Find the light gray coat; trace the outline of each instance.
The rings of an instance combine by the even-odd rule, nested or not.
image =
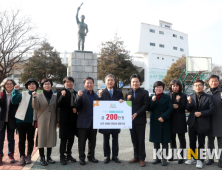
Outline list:
[[[222,137],[222,105],[221,94],[222,90],[219,86],[218,88],[213,94],[210,90],[210,88],[205,91],[208,94],[213,95],[213,100],[215,107],[215,112],[211,117],[211,126],[210,131],[205,135],[209,136],[218,137]]]
[[[56,131],[57,125],[56,114],[56,110],[57,96],[53,94],[49,104],[44,94],[43,93],[37,94],[36,98],[33,98],[32,105],[33,109],[37,110],[36,111],[35,117],[37,117],[38,138],[37,143],[38,148],[48,147],[48,148],[56,146],[56,138],[57,140]]]

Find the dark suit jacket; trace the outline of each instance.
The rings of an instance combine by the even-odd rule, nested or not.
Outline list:
[[[134,99],[133,90],[131,90],[126,94],[125,99],[126,101],[128,95],[132,95],[130,102],[131,100],[132,102],[132,114],[137,113],[137,115],[135,119],[134,118],[133,123],[138,124],[146,124],[147,120],[146,119],[146,111],[148,111],[149,98],[148,95],[149,97],[149,92],[140,88],[139,88],[137,92],[136,96]]]
[[[93,108],[92,104],[91,104],[86,90],[84,90],[83,93],[82,97],[80,97],[77,95],[75,102],[76,105],[78,110],[77,127],[78,128],[85,128],[85,129],[89,128],[93,120]],[[99,99],[98,95],[94,92],[94,100],[98,100]]]
[[[101,98],[99,98],[99,100],[103,100],[114,101],[119,101],[120,99],[124,99],[123,96],[123,95],[122,91],[118,90],[114,88],[113,89],[113,94],[112,99],[109,92],[107,88],[105,90],[104,88]],[[120,129],[99,129],[99,132],[103,134],[109,134],[120,133]]]
[[[198,111],[201,112],[202,115],[198,118],[198,131],[201,133],[203,133],[209,130],[210,128],[210,115],[214,114],[215,108],[213,101],[213,97],[211,95],[204,93],[200,100],[199,105]],[[193,113],[197,112],[196,95],[196,93],[195,93],[191,95],[191,97],[192,101],[190,105],[188,101],[187,104],[187,111],[191,112],[190,113],[187,123],[191,128],[194,124],[195,120],[195,114]]]

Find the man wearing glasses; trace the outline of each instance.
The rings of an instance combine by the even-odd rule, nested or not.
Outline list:
[[[188,96],[187,111],[191,112],[190,113],[187,123],[189,127],[189,137],[190,149],[195,153],[197,139],[198,141],[198,159],[197,161],[192,158],[186,161],[185,164],[192,164],[196,163],[196,168],[202,168],[204,160],[200,160],[200,149],[204,149],[205,147],[205,138],[206,134],[210,129],[210,115],[212,115],[213,114],[215,110],[212,96],[203,92],[204,86],[204,82],[201,80],[195,80],[193,83],[193,88],[194,86],[195,93],[190,96]]]

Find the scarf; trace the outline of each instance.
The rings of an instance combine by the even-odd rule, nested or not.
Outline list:
[[[162,95],[162,93],[157,95],[156,96],[158,100],[159,101]]]
[[[46,98],[50,100],[51,100],[52,94],[53,94],[52,90],[48,91],[43,90],[43,92]]]
[[[210,88],[210,91],[213,93],[219,88],[217,87],[215,88]]]
[[[75,96],[74,92],[75,92],[73,88],[70,89],[66,88],[71,94],[71,104],[70,102],[71,106],[74,106],[74,100]]]

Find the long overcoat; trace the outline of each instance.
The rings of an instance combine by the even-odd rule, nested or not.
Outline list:
[[[170,143],[171,141],[171,115],[173,111],[173,106],[172,101],[170,98],[170,96],[163,93],[159,102],[157,98],[156,99],[155,103],[152,99],[152,94],[149,98],[149,106],[148,108],[150,112],[151,110],[150,117],[150,135],[149,140],[150,142],[159,143]],[[158,121],[158,117],[159,119],[161,116],[164,121],[165,122],[162,122]]]
[[[35,111],[34,114],[35,114],[34,117],[37,118],[37,124],[38,132],[37,145],[39,148],[48,147],[48,148],[55,147],[56,145],[57,136],[56,133],[57,124],[56,113],[56,106],[57,100],[56,102],[57,97],[54,93],[49,103],[48,102],[44,94],[45,93],[41,93],[36,95],[36,97],[32,99],[32,106]]]

